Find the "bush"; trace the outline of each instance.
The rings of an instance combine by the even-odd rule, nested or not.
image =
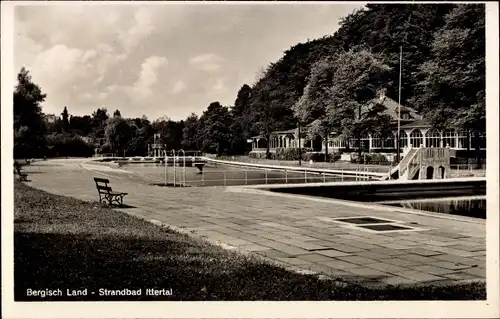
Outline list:
[[[315,162],[325,162],[325,155],[324,153],[316,152],[308,152],[304,154],[302,154],[302,160],[307,161],[313,160]],[[341,157],[340,153],[332,153],[334,154],[329,153],[326,162],[333,162],[338,161]]]
[[[46,143],[50,151],[49,155],[54,156],[67,156],[86,157],[94,155],[94,146],[84,141],[81,137],[77,136],[67,133],[54,133],[46,136]]]
[[[363,153],[362,156],[364,160],[363,162],[364,164],[383,165],[387,165],[391,162],[387,159],[385,155],[377,153]],[[351,163],[362,163],[360,162],[358,153],[351,153]]]
[[[301,148],[300,151],[301,151],[299,154],[299,149],[297,148],[279,148],[275,151],[277,152],[274,154],[274,159],[279,160],[291,161],[292,160],[298,160],[300,155],[302,154],[302,156],[306,153],[312,151],[312,149],[308,148]]]
[[[112,153],[112,148],[110,144],[108,143],[106,143],[102,145],[99,152],[102,154],[105,154]]]

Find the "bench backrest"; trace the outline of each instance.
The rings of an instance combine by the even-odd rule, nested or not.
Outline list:
[[[99,193],[108,193],[112,191],[112,189],[109,185],[108,187],[109,181],[108,179],[96,178],[94,178],[95,184],[96,182],[96,187]]]

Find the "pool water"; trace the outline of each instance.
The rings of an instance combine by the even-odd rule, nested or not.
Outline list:
[[[395,202],[383,203],[385,205],[421,210],[445,214],[457,215],[485,219],[486,217],[486,198],[484,197],[475,198],[463,197],[454,198],[425,200],[412,200]]]
[[[290,172],[253,169],[249,169],[218,165],[217,166],[208,164],[203,169],[201,174],[197,168],[191,167],[175,167],[175,175],[176,185],[184,181],[187,186],[233,186],[242,185],[302,183],[349,181],[355,180],[355,178],[344,177],[331,175],[323,177],[323,175],[308,173]],[[153,185],[165,185],[165,168],[164,164],[144,163],[138,164],[124,164],[120,168],[134,173],[146,180]],[[174,178],[174,167],[168,167],[167,178],[169,184],[173,184]]]

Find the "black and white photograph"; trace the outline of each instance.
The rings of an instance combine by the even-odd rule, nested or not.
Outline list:
[[[477,2],[302,2],[190,1],[184,2],[2,1],[2,251],[2,300],[8,303],[6,318],[53,318],[60,306],[65,312],[64,318],[87,316],[142,318],[155,312],[170,318],[192,317],[249,318],[270,318],[282,312],[288,317],[428,317],[435,311],[442,317],[500,317],[498,263],[498,3]],[[214,301],[251,303],[218,303],[219,316],[211,305]]]

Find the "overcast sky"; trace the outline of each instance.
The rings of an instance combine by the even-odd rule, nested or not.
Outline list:
[[[282,56],[283,52],[295,44],[334,33],[338,28],[340,19],[361,6],[356,4],[208,4],[192,4],[90,5],[83,4],[69,5],[18,6],[15,11],[14,64],[16,74],[23,65],[28,68],[35,83],[39,84],[47,95],[42,112],[60,114],[66,105],[71,115],[90,114],[99,107],[107,107],[111,114],[117,108],[124,117],[139,117],[145,114],[151,121],[165,115],[175,120],[185,119],[191,112],[200,115],[212,101],[218,101],[225,105],[233,104],[240,86],[254,83],[259,70]]]

